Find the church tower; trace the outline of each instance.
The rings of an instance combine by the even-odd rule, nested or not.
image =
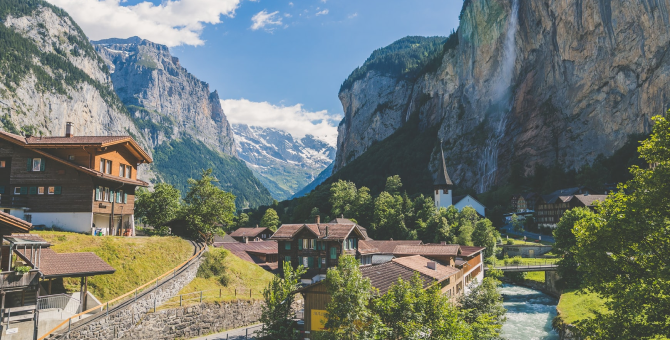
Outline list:
[[[441,158],[440,169],[437,177],[434,183],[434,199],[436,207],[438,208],[442,207],[447,208],[452,205],[452,195],[453,183],[450,178],[447,172],[444,154],[442,143],[440,144],[441,150]]]

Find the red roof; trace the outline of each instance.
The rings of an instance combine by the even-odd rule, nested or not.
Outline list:
[[[393,284],[397,283],[399,278],[409,282],[417,272],[407,267],[392,261],[381,264],[370,266],[361,267],[361,272],[363,276],[369,279],[372,286],[378,289],[380,294],[385,294]],[[424,274],[418,273],[423,283],[423,287],[426,288],[434,282],[434,279]]]
[[[292,239],[298,232],[304,228],[309,230],[319,239],[332,239],[339,240],[347,238],[352,232],[358,233],[360,237],[365,238],[366,234],[361,231],[356,224],[347,224],[325,223],[323,224],[284,224],[277,230],[271,238],[274,239]]]
[[[467,246],[460,246],[461,250],[461,255],[466,257],[473,256],[481,252],[486,249],[485,247]]]
[[[236,256],[245,261],[257,264],[264,264],[265,262],[260,260],[255,254],[262,254],[266,255],[271,254],[278,254],[278,246],[277,242],[271,241],[263,241],[261,242],[251,242],[247,243],[233,242],[215,242],[214,246],[226,249]]]
[[[457,256],[460,251],[460,245],[401,245],[395,248],[394,254],[401,255],[413,255],[436,256]]]
[[[11,228],[18,229],[15,231],[24,232],[29,232],[32,228],[32,224],[21,219],[1,211],[0,212],[0,224],[8,226]]]
[[[263,232],[267,230],[269,230],[269,228],[239,228],[231,233],[230,236],[233,237],[249,237],[253,238],[257,236]]]
[[[442,264],[419,255],[412,256],[393,259],[392,261],[418,272],[431,277],[436,280],[440,281],[457,274],[460,272],[458,269],[448,266]],[[435,269],[429,268],[428,265],[429,261],[435,263]]]
[[[422,244],[422,241],[418,240],[400,240],[396,241],[374,240],[366,240],[364,241],[359,241],[359,252],[363,248],[368,253],[372,253],[375,248],[377,250],[373,253],[388,254],[393,254],[397,246],[418,246]]]

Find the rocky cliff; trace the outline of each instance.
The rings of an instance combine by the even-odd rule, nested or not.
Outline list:
[[[377,66],[370,59],[346,81],[339,94],[346,115],[339,127],[338,148],[334,171],[341,170],[375,144],[379,144],[415,118],[420,131],[436,131],[429,164],[420,164],[436,174],[440,141],[445,149],[449,173],[457,184],[484,192],[507,177],[512,164],[522,164],[526,174],[532,173],[536,164],[574,169],[591,162],[600,154],[608,156],[624,145],[629,134],[650,132],[650,116],[663,113],[670,105],[670,60],[667,53],[670,39],[669,0],[634,1],[607,0],[552,1],[548,0],[465,0],[459,29],[445,41],[443,49],[426,57],[424,62],[406,66],[410,73]],[[426,45],[418,42],[395,50],[395,55]]]
[[[199,141],[212,148],[229,155],[235,155],[235,145],[232,130],[222,109],[217,92],[210,92],[209,85],[195,77],[179,64],[179,60],[170,54],[168,47],[135,37],[127,39],[110,39],[93,42],[96,50],[103,58],[109,67],[115,91],[127,107],[138,127],[149,135],[152,146],[157,146],[167,140],[184,137],[189,137]]]
[[[309,184],[327,167],[333,162],[336,150],[330,145],[310,135],[299,138],[295,137],[288,133],[277,129],[235,124],[233,128],[239,157],[253,170],[261,181],[270,191],[276,200],[285,200]]]

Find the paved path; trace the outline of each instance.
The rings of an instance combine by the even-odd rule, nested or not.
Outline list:
[[[254,332],[260,329],[260,324],[255,325],[251,326],[226,331],[226,332],[219,333],[192,339],[193,340],[238,340],[255,339],[254,335],[253,337]],[[246,337],[247,333],[247,328],[249,337]]]

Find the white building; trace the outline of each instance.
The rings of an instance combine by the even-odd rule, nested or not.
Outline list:
[[[434,183],[434,199],[436,207],[438,208],[442,207],[447,208],[453,205],[456,208],[460,211],[464,208],[469,206],[475,209],[480,216],[485,216],[486,207],[470,195],[460,196],[454,197],[452,191],[454,186],[447,172],[444,154],[443,150],[441,150],[442,161],[439,173]]]

